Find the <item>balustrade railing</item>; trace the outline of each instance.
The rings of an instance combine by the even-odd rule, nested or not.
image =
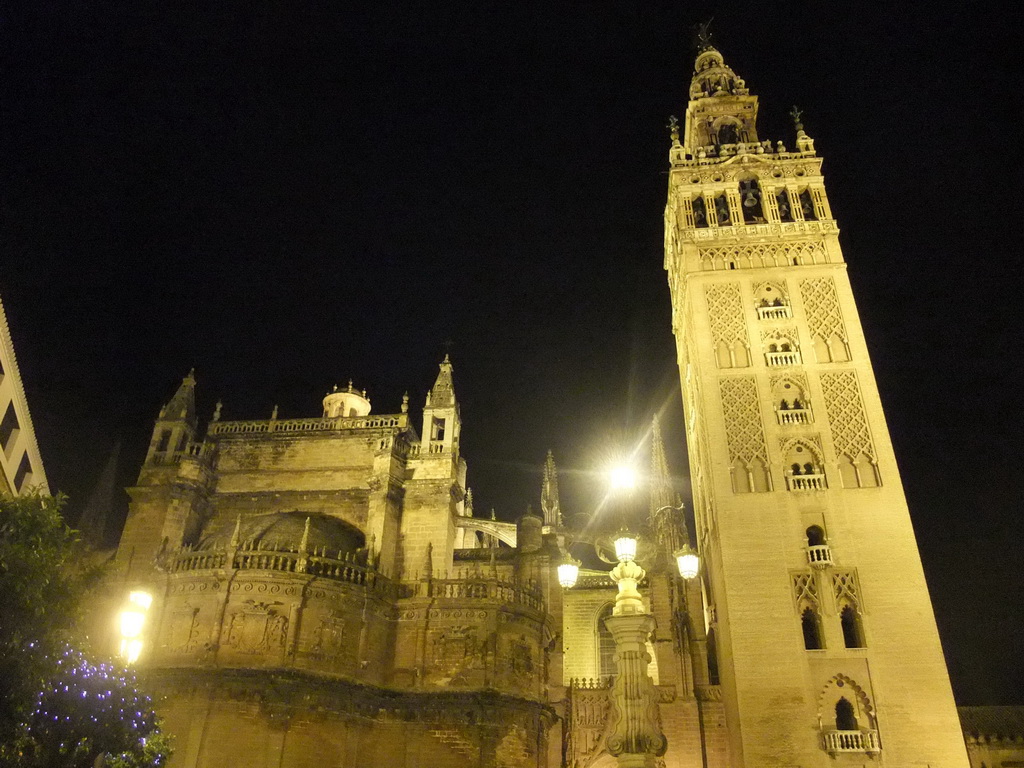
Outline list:
[[[390,592],[395,591],[392,583],[372,566],[363,564],[364,554],[355,552],[343,553],[339,552],[337,557],[329,557],[323,549],[304,552],[263,548],[257,544],[247,543],[239,547],[208,550],[183,549],[169,556],[167,564],[168,571],[175,573],[217,569],[228,570],[267,571],[303,574]]]
[[[765,354],[766,363],[770,366],[776,366],[795,365],[800,364],[800,356],[798,351],[794,350],[783,351],[767,352]]]
[[[807,547],[808,562],[813,567],[820,568],[824,568],[832,565],[833,563],[831,550],[829,545],[815,545]]]
[[[876,753],[881,751],[877,731],[871,730],[829,730],[824,732],[825,750],[830,753],[851,752]]]
[[[340,417],[255,421],[227,421],[212,423],[209,428],[210,435],[246,434],[278,432],[288,433],[330,431],[352,429],[369,429],[394,428],[403,426],[404,420],[402,415],[372,415],[361,417]]]
[[[787,489],[793,491],[825,490],[826,486],[824,473],[808,473],[810,474],[792,475],[786,475]]]
[[[569,682],[569,687],[578,690],[603,690],[610,689],[612,685],[612,677],[582,678],[572,677]]]
[[[437,599],[478,600],[523,606],[539,611],[544,611],[543,597],[538,587],[533,584],[523,584],[481,577],[460,579],[426,579],[403,586],[403,597],[425,597]]]
[[[756,308],[759,319],[763,320],[776,319],[783,319],[791,317],[790,307],[787,305],[770,305],[766,306],[759,306]]]
[[[812,422],[810,410],[805,408],[797,408],[781,409],[776,409],[777,419],[779,424],[784,425],[808,424]]]

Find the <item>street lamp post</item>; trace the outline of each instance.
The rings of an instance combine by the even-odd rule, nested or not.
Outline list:
[[[638,586],[647,574],[637,561],[639,540],[624,526],[614,538],[613,546],[617,563],[608,575],[618,588],[611,616],[603,620],[615,643],[616,674],[611,689],[611,724],[606,741],[608,752],[617,758],[619,768],[656,768],[657,758],[666,753],[667,740],[659,725],[657,692],[648,671],[651,657],[647,650],[647,641],[656,626],[655,618],[646,611]],[[619,505],[628,506],[635,479],[632,470],[617,467],[611,473],[612,493],[619,495]],[[699,570],[698,555],[691,549],[688,540],[673,553],[680,574],[686,581],[696,576]],[[577,580],[580,564],[566,552],[557,568],[559,584],[566,589],[572,588]],[[654,516],[664,511],[675,507],[663,507]],[[622,514],[623,521],[627,520],[628,514]]]
[[[666,752],[667,741],[658,724],[657,693],[647,670],[652,659],[647,651],[647,640],[655,626],[655,619],[645,610],[637,585],[647,574],[635,561],[637,540],[623,530],[614,541],[618,563],[609,574],[619,587],[612,613],[604,622],[615,642],[617,671],[611,692],[613,722],[606,742],[609,753],[616,757],[620,768],[655,768],[655,759]]]

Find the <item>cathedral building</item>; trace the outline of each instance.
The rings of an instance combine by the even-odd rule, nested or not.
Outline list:
[[[619,502],[628,523],[641,533],[639,591],[631,611],[650,627],[635,649],[622,644],[623,572],[617,587],[595,556],[574,580],[559,574],[584,549],[607,556],[606,532],[566,526],[553,456],[544,465],[539,512],[509,523],[474,515],[460,439],[462,426],[452,364],[445,357],[418,419],[410,415],[408,395],[393,413],[375,414],[366,392],[349,385],[327,393],[319,415],[298,419],[224,420],[219,406],[203,430],[195,412],[196,377],[189,373],[157,419],[116,557],[126,607],[136,616],[120,646],[148,677],[176,747],[171,765],[180,768],[346,766],[569,768],[736,768],[857,766],[967,768],[967,757],[904,495],[814,146],[796,115],[795,147],[759,138],[756,99],[706,40],[698,52],[684,123],[673,123],[664,249],[687,425],[696,530],[689,530],[675,496],[657,422],[651,432],[649,472],[635,496]],[[681,578],[673,555],[695,545],[703,560],[697,578]]]

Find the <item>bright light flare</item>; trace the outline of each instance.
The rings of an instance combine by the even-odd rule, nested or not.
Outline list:
[[[135,638],[141,635],[146,616],[145,613],[133,610],[124,610],[120,615],[120,631],[123,638]]]
[[[120,650],[120,655],[124,660],[126,664],[132,664],[136,662],[141,654],[143,644],[141,640],[135,639],[122,639]]]
[[[613,467],[610,471],[610,479],[612,488],[617,490],[621,489],[626,490],[635,488],[636,482],[636,473],[631,467],[623,465]]]
[[[150,593],[143,591],[131,591],[128,596],[127,607],[119,614],[119,623],[121,639],[120,648],[120,655],[127,664],[131,664],[137,661],[141,654],[143,646],[142,636],[146,621],[148,611],[153,599]]]

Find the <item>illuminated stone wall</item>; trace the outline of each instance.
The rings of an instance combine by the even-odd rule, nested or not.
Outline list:
[[[714,612],[732,766],[828,765],[830,754],[846,761],[879,757],[887,765],[966,766],[967,762],[937,631],[895,459],[822,176],[822,163],[796,114],[796,146],[761,140],[756,131],[757,100],[712,47],[706,46],[697,59],[685,121],[673,138],[665,233],[665,262],[673,304],[699,543],[705,558],[706,593]],[[822,542],[807,538],[811,528],[820,529]]]

